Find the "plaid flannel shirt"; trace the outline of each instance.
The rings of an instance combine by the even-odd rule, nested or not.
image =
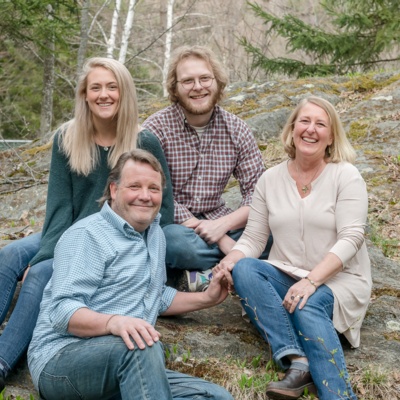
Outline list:
[[[143,124],[144,127],[154,133],[158,138],[164,151],[170,171],[173,188],[175,211],[175,223],[180,224],[191,217],[200,215],[208,219],[216,219],[228,214],[233,211],[225,205],[222,194],[232,174],[239,182],[242,198],[240,206],[250,205],[255,185],[265,169],[260,151],[248,125],[238,117],[224,110],[217,105],[204,133],[199,138],[196,132],[187,122],[181,106],[177,104],[173,104],[149,117]]]

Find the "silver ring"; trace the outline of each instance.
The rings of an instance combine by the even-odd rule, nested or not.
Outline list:
[[[295,296],[291,296],[291,300],[294,300],[295,298]]]
[[[301,296],[299,295],[297,295],[296,298],[301,298]]]

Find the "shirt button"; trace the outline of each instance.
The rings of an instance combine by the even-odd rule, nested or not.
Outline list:
[[[200,198],[196,198],[196,201],[199,202],[200,202]]]
[[[198,176],[198,179],[201,180],[202,178],[202,176]]]

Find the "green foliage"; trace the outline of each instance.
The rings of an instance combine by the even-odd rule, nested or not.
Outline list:
[[[334,2],[325,0],[321,0],[321,5],[331,18],[332,29],[310,25],[291,15],[286,15],[281,18],[276,17],[265,11],[256,3],[248,3],[256,15],[265,21],[267,38],[277,35],[286,39],[288,53],[308,56],[315,61],[307,63],[296,58],[270,58],[257,47],[251,44],[245,37],[239,41],[253,58],[253,68],[261,68],[268,73],[282,73],[299,77],[316,76],[323,76],[333,74],[343,74],[358,70],[365,71],[372,68],[378,62],[400,60],[399,57],[387,61],[381,58],[382,53],[400,44],[400,9],[398,0],[339,0]]]
[[[70,114],[74,85],[69,77],[75,73],[75,64],[73,68],[73,74],[69,69],[69,63],[74,63],[73,53],[67,42],[71,40],[78,31],[79,24],[77,13],[79,8],[75,0],[59,0],[50,3],[38,0],[0,0],[0,30],[1,34],[0,49],[0,102],[2,106],[0,112],[0,134],[5,138],[35,138],[39,130],[42,101],[43,77],[43,61],[50,50],[45,46],[52,40],[56,45],[56,79],[53,103],[53,120],[56,125],[61,121],[65,121]],[[69,73],[65,75],[65,68]]]
[[[71,16],[76,18],[78,7],[76,0],[58,0],[50,2],[39,0],[0,0],[0,12],[2,16],[0,20],[0,30],[4,38],[8,38],[21,43],[34,43],[41,48],[49,37],[53,37],[58,42],[65,42],[65,38],[68,34],[73,25],[70,20]]]

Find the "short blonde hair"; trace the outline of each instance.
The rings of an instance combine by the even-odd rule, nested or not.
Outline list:
[[[327,114],[329,118],[332,137],[332,144],[325,149],[325,161],[335,163],[343,161],[354,163],[356,157],[356,153],[349,141],[347,137],[337,112],[333,105],[328,101],[322,98],[315,96],[311,96],[301,100],[289,117],[284,127],[281,135],[281,139],[283,143],[285,152],[289,155],[290,158],[294,159],[296,150],[293,140],[293,133],[294,124],[302,108],[308,103],[315,104],[324,110]]]
[[[118,108],[116,112],[117,124],[116,142],[109,154],[108,161],[110,168],[115,165],[120,155],[125,152],[136,148],[139,128],[138,125],[138,106],[135,86],[131,74],[123,64],[116,60],[109,58],[95,57],[87,60],[84,65],[76,89],[74,118],[61,127],[60,146],[68,158],[70,166],[73,171],[86,176],[95,168],[98,163],[99,156],[97,147],[94,140],[95,135],[92,114],[86,100],[88,75],[96,68],[100,67],[109,70],[114,74],[119,90],[119,99]]]
[[[218,88],[217,101],[218,103],[223,97],[223,92],[228,82],[228,76],[225,69],[216,56],[209,48],[201,46],[182,46],[175,50],[171,58],[167,75],[166,83],[166,87],[169,94],[169,100],[173,103],[178,103],[178,96],[176,95],[177,77],[176,73],[178,65],[182,60],[192,57],[203,60],[210,65],[217,83]]]

